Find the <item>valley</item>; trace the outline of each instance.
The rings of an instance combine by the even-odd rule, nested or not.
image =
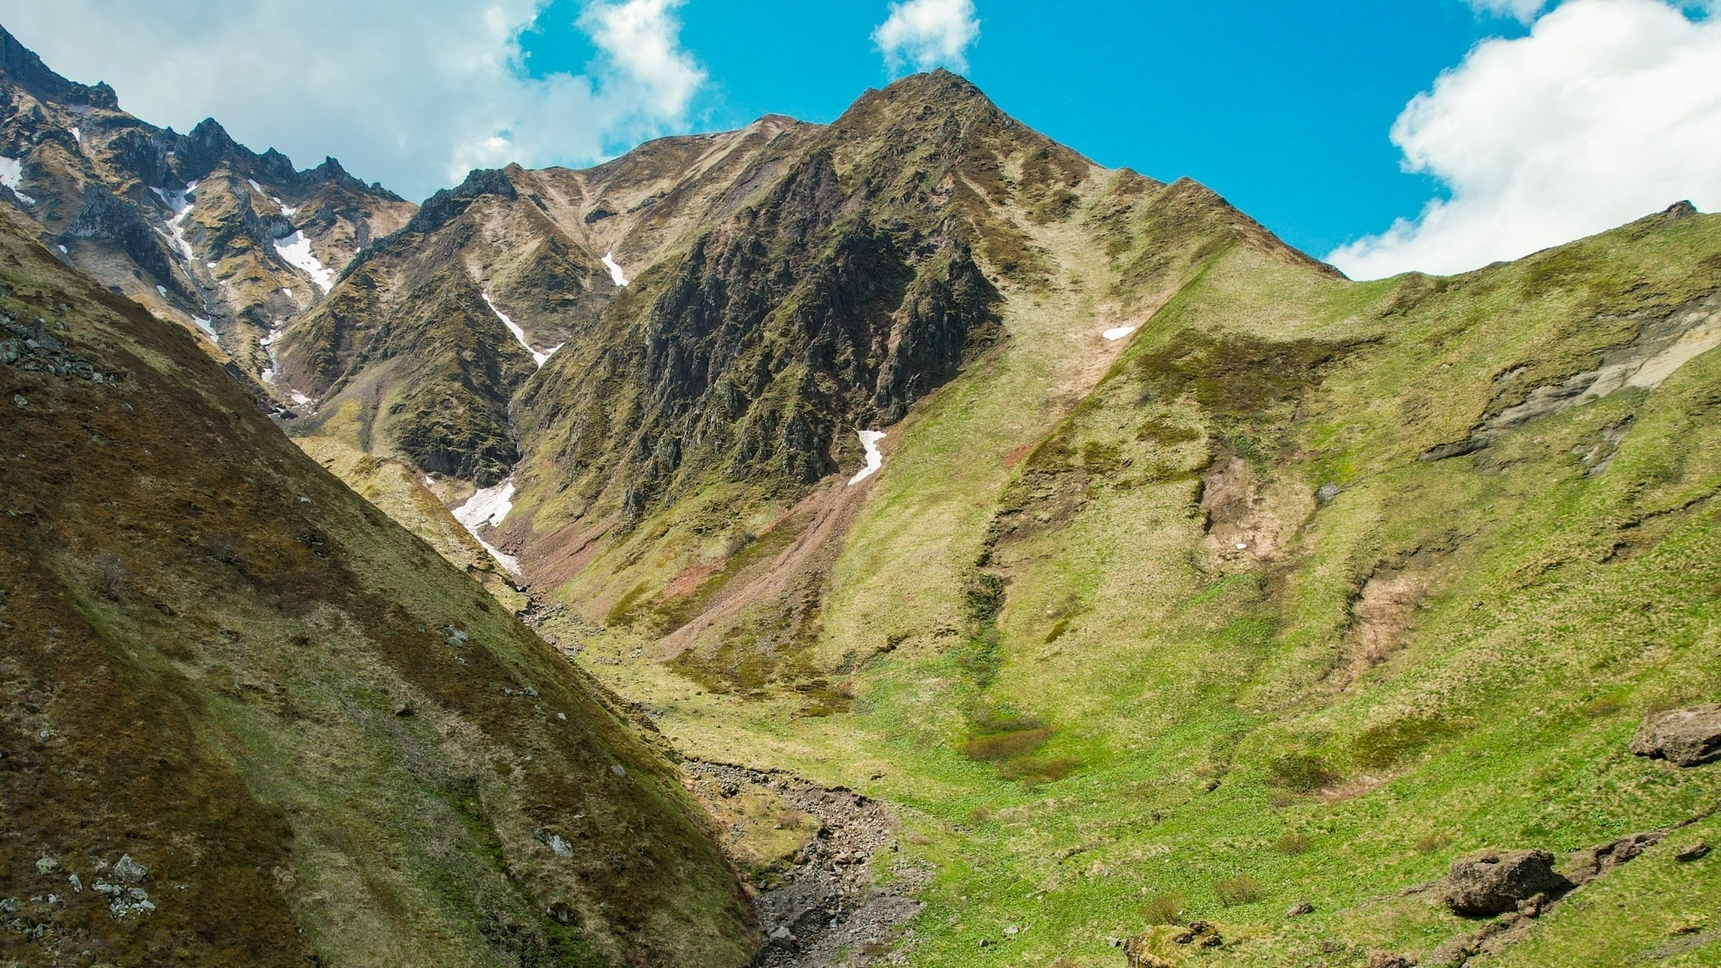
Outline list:
[[[1463,275],[1357,282],[1292,248],[1202,185],[1104,168],[1013,120],[964,79],[940,70],[868,92],[830,126],[769,116],[740,131],[656,140],[592,170],[482,169],[418,207],[329,163],[308,171],[233,143],[213,120],[183,137],[125,115],[113,90],[69,82],[2,37],[0,308],[5,314],[4,545],[0,861],[0,957],[22,963],[184,963],[1200,966],[1721,964],[1721,870],[1700,846],[1721,841],[1721,764],[1652,758],[1633,746],[1646,717],[1721,701],[1721,356],[1721,219],[1681,203],[1601,235]],[[1496,911],[1447,901],[1480,851],[1541,851],[1558,876]],[[123,852],[148,867],[151,911],[121,916],[64,877],[108,870]],[[25,366],[44,345],[75,356],[103,380]]]

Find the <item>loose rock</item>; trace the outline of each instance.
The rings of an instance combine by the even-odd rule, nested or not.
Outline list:
[[[1306,900],[1300,900],[1287,910],[1285,917],[1290,918],[1305,916],[1314,913],[1314,908],[1311,903]]]
[[[1538,894],[1559,895],[1572,888],[1572,883],[1553,869],[1554,855],[1541,850],[1484,850],[1454,860],[1447,876],[1443,900],[1456,915],[1472,917],[1485,917],[1515,911],[1519,902],[1528,900]]]
[[[1708,856],[1712,850],[1706,842],[1700,841],[1679,851],[1675,856],[1676,861],[1682,863],[1688,863],[1700,860]]]
[[[1381,949],[1376,949],[1369,952],[1367,962],[1368,968],[1415,968],[1417,961],[1413,958]]]
[[[52,875],[58,872],[60,868],[59,862],[55,858],[49,857],[45,857],[36,861],[35,867],[39,875],[46,876]]]
[[[138,884],[147,878],[148,871],[145,867],[132,859],[130,855],[126,854],[114,865],[113,876],[122,882],[128,884]]]
[[[1656,759],[1665,759],[1681,767],[1689,768],[1721,759],[1721,704],[1710,704],[1687,709],[1651,714],[1645,719],[1631,742],[1630,749],[1633,754]]]

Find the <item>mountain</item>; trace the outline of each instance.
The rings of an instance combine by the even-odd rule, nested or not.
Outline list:
[[[403,226],[417,208],[375,184],[365,185],[332,159],[303,172],[276,150],[257,154],[236,142],[211,118],[184,135],[154,127],[121,110],[116,92],[104,85],[86,86],[59,77],[3,28],[0,32],[0,198],[38,222],[37,238],[113,290],[207,337],[211,354],[257,382],[254,394],[268,400],[270,390],[288,407],[295,405],[293,387],[276,386],[270,334],[325,293],[338,273],[363,247]]]
[[[1713,947],[1678,898],[1721,897],[1713,869],[1676,861],[1716,835],[1721,776],[1630,756],[1629,741],[1646,713],[1721,699],[1709,632],[1714,616],[1714,353],[1721,337],[1721,220],[1681,204],[1610,233],[1464,276],[1357,283],[1286,245],[1202,186],[1101,168],[1012,121],[963,79],[940,72],[871,92],[829,127],[768,118],[740,132],[658,141],[589,172],[480,171],[370,253],[282,338],[287,371],[319,397],[319,411],[291,427],[305,445],[350,447],[431,474],[450,502],[506,494],[509,511],[485,537],[517,559],[540,627],[698,759],[796,772],[898,804],[908,818],[903,872],[937,868],[912,938],[886,934],[867,945],[929,965],[967,965],[985,945],[1043,964],[1119,964],[1108,938],[1129,940],[1134,964],[1227,963],[1444,964],[1483,954],[1500,964],[1610,965]],[[1578,891],[1508,925],[1482,927],[1439,902],[1450,867],[1479,849],[1548,851]],[[795,848],[780,846],[749,862],[756,881],[796,870]]]
[[[1103,168],[1015,122],[964,79],[939,71],[869,92],[830,126],[769,116],[739,132],[661,139],[592,170],[483,170],[400,217],[339,267],[328,293],[281,315],[270,344],[278,420],[298,447],[375,504],[339,497],[350,527],[317,529],[370,564],[315,595],[338,608],[385,575],[431,647],[479,627],[555,668],[569,690],[609,700],[690,760],[654,788],[664,812],[633,843],[688,860],[646,908],[694,925],[678,964],[744,959],[745,908],[693,833],[673,782],[706,798],[723,844],[758,894],[767,964],[1102,965],[1705,965],[1721,952],[1718,765],[1649,758],[1655,716],[1721,701],[1716,493],[1721,492],[1721,219],[1680,203],[1614,231],[1463,276],[1355,282],[1290,247],[1200,184]],[[163,546],[194,558],[215,521],[237,514],[236,534],[298,524],[229,504],[253,492],[228,480],[173,508]],[[78,503],[120,540],[165,515],[133,488]],[[37,437],[104,453],[131,438],[94,420]],[[7,73],[61,100],[108,97],[21,67]],[[379,507],[429,544],[380,546]],[[414,855],[376,878],[433,878],[448,865]],[[607,950],[662,955],[659,945],[623,923]],[[498,841],[530,849],[540,825],[503,818]],[[397,734],[374,725],[317,748],[363,748]],[[67,490],[70,475],[6,490],[40,502]],[[564,666],[502,613],[514,609],[574,664]],[[244,412],[240,389],[198,383],[228,413]],[[494,591],[482,599],[431,548]],[[210,467],[184,453],[153,474]],[[469,598],[492,612],[442,617]],[[370,843],[340,828],[317,843]],[[89,487],[136,478],[117,465]]]
[[[677,773],[612,696],[516,621],[474,583],[296,449],[192,335],[76,272],[34,240],[40,226],[7,212],[0,219],[0,535],[0,839],[0,960],[10,964],[746,964],[755,948],[749,903]]]

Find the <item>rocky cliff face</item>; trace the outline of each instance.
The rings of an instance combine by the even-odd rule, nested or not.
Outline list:
[[[705,551],[687,552],[681,529],[733,546],[864,462],[858,431],[888,432],[929,396],[1008,339],[1007,301],[1061,299],[1068,285],[1053,278],[1060,261],[1099,259],[1123,280],[1101,295],[1128,313],[1165,298],[1202,265],[1237,245],[1328,274],[1192,181],[1166,185],[1126,172],[1108,172],[1013,121],[963,79],[938,72],[869,93],[829,127],[769,118],[730,134],[663,139],[590,171],[477,170],[461,185],[431,198],[399,232],[372,244],[313,309],[289,322],[274,345],[284,383],[315,399],[291,430],[411,463],[452,498],[511,479],[518,490],[506,544],[525,553],[526,577],[610,603],[628,593],[652,601],[669,565],[659,559],[652,579],[589,569],[594,541],[640,563],[673,546],[675,570],[703,567]]]

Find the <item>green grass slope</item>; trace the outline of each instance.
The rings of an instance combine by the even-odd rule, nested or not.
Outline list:
[[[1117,219],[1110,253],[1054,244],[1058,223],[1035,228],[1053,257],[1048,288],[1005,286],[1007,343],[990,364],[941,390],[903,424],[833,567],[812,655],[853,704],[851,713],[813,714],[797,694],[714,695],[638,658],[624,634],[593,640],[593,671],[664,712],[663,730],[691,751],[850,782],[906,808],[905,851],[939,866],[909,952],[914,965],[1118,965],[1124,957],[1108,943],[1170,920],[1209,919],[1227,941],[1216,949],[1176,946],[1160,928],[1155,949],[1174,964],[1363,965],[1374,948],[1429,960],[1442,941],[1477,930],[1421,892],[1456,856],[1481,847],[1575,850],[1706,816],[1721,800],[1721,766],[1685,770],[1628,755],[1626,744],[1645,711],[1721,698],[1721,535],[1713,499],[1721,484],[1721,303],[1721,218],[1670,212],[1588,240],[1460,277],[1355,284],[1255,245],[1220,246],[1196,256],[1182,282],[1086,394],[1059,392],[1080,337],[1111,324],[1116,306],[1156,305],[1135,277],[1159,220]],[[1721,867],[1671,856],[1715,829],[1707,819],[1557,905],[1517,943],[1475,965],[1721,964]],[[1106,208],[1089,200],[1069,224],[1092,227]],[[1313,915],[1285,917],[1303,899]]]
[[[389,965],[746,964],[755,945],[747,900],[672,768],[604,704],[602,690],[518,623],[475,584],[293,447],[185,333],[74,274],[9,219],[0,237],[0,581],[0,961],[9,964]]]

